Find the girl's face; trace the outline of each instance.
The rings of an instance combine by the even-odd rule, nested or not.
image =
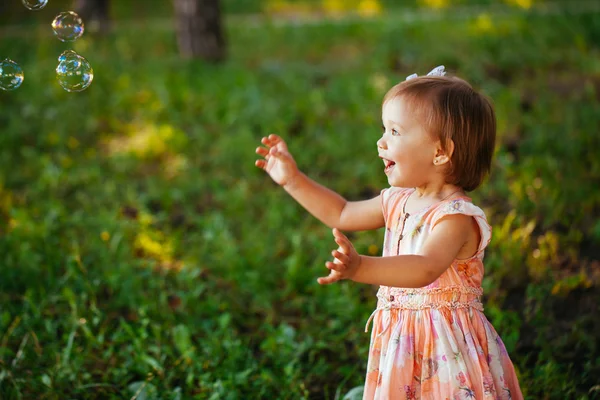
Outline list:
[[[435,174],[434,161],[437,151],[438,145],[424,129],[422,125],[410,108],[406,107],[405,103],[402,98],[393,98],[384,104],[382,110],[383,132],[382,136],[377,142],[379,157],[383,159],[384,165],[384,171],[387,175],[389,184],[396,187],[420,187],[431,181]]]

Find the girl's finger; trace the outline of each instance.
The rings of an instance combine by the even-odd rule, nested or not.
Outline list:
[[[335,242],[340,246],[344,253],[348,254],[351,250],[352,246],[348,238],[343,234],[336,228],[333,229],[333,233],[335,240]]]
[[[341,264],[343,264],[347,265],[349,262],[349,257],[345,254],[337,250],[333,250],[332,253],[333,257],[337,259]]]
[[[261,141],[265,144],[271,147],[277,144],[282,139],[277,136],[278,135],[271,134],[266,137],[263,137]]]
[[[260,142],[268,147],[272,147],[273,145],[272,141],[267,137],[263,137]]]
[[[268,155],[269,151],[269,150],[263,147],[257,147],[256,149],[256,153],[264,157]]]
[[[345,264],[341,264],[328,261],[325,265],[328,269],[333,270],[331,271],[343,272],[346,270],[346,266]]]
[[[283,140],[277,135],[275,134],[270,134],[268,137],[269,140],[276,144],[277,143]]]
[[[267,164],[268,163],[264,160],[256,160],[255,163],[256,166],[263,169],[266,168]]]
[[[283,139],[277,135],[275,134],[270,134],[268,138],[269,141],[271,146],[276,146],[281,150],[287,150],[287,145]]]
[[[335,228],[333,228],[332,232],[335,239],[343,240],[347,240],[347,238],[339,229]]]
[[[326,277],[321,277],[317,279],[317,282],[320,284],[330,284],[335,282],[339,280],[339,278],[333,271]]]

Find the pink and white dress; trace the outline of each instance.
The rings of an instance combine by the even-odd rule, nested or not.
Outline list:
[[[447,215],[459,213],[473,216],[479,225],[481,240],[477,253],[471,258],[462,260],[456,259],[438,279],[426,287],[414,289],[381,286],[377,294],[378,304],[367,325],[372,321],[372,329],[365,387],[363,399],[395,400],[430,399],[440,400],[449,399],[523,399],[513,365],[501,339],[483,313],[481,284],[484,272],[483,258],[485,249],[491,238],[491,229],[482,210],[471,202],[471,198],[455,196],[410,214],[404,222],[403,237],[399,240],[404,218],[403,209],[404,204],[414,189],[392,188],[382,190],[382,204],[386,225],[383,256],[417,253],[438,221]]]

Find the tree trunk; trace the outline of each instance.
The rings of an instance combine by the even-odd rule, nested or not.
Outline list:
[[[224,60],[226,56],[225,41],[222,29],[220,4],[220,0],[174,0],[175,11],[179,51],[182,57],[187,58],[194,58],[198,57],[210,62],[216,63]]]
[[[102,33],[107,33],[110,29],[109,4],[109,0],[75,0],[75,4],[74,7],[78,15],[83,19],[84,25],[92,31],[98,31]]]

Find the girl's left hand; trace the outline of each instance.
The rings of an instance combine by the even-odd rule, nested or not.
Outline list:
[[[334,258],[334,262],[328,261],[324,265],[330,270],[330,274],[326,277],[321,277],[316,280],[320,284],[330,284],[345,279],[352,279],[360,265],[361,261],[361,258],[348,238],[337,229],[333,228],[333,233],[335,241],[339,246],[337,250],[333,250],[332,254]]]

